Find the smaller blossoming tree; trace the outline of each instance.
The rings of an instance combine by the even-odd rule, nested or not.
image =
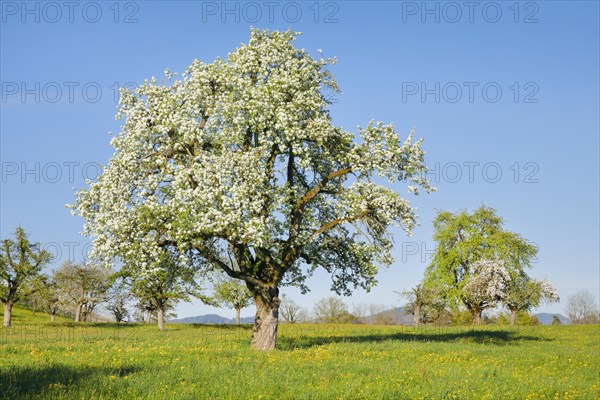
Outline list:
[[[511,327],[515,324],[517,317],[518,311],[528,311],[538,306],[543,302],[550,303],[559,301],[559,296],[556,290],[546,279],[541,280],[529,278],[525,273],[512,278],[509,284],[506,297],[503,300],[503,304],[511,311],[510,322]]]
[[[472,273],[468,278],[462,289],[462,300],[472,314],[473,322],[477,324],[481,323],[482,312],[486,309],[493,307],[506,298],[507,294],[508,285],[511,279],[507,270],[505,269],[503,260],[498,260],[482,259],[475,262],[472,267]]]

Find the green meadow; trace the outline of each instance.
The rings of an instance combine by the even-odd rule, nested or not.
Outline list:
[[[12,328],[0,330],[0,399],[190,399],[207,398],[252,399],[597,399],[600,395],[600,327],[596,325],[531,326],[510,328],[499,326],[413,327],[357,325],[280,325],[277,349],[269,352],[255,352],[250,349],[250,327],[168,324],[165,332],[159,332],[154,325],[137,324],[75,323],[59,318],[55,324],[47,323],[47,315],[16,307]]]

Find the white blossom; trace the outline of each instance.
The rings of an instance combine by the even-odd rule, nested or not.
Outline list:
[[[504,265],[504,260],[498,260],[482,259],[473,263],[472,270],[472,274],[468,277],[462,290],[464,298],[468,304],[477,306],[481,308],[492,306],[506,298],[508,286],[511,280],[510,276]]]

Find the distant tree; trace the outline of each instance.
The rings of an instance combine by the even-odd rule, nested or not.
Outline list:
[[[350,323],[353,319],[351,314],[348,311],[347,305],[340,299],[332,296],[322,299],[315,304],[313,313],[316,321],[320,323]]]
[[[35,315],[37,311],[43,309],[43,301],[40,294],[40,290],[44,288],[48,281],[49,277],[42,273],[39,274],[39,275],[29,280],[24,289],[31,294],[26,298],[19,301],[24,305],[30,306],[31,308],[32,315]]]
[[[67,302],[75,306],[75,322],[87,321],[91,315],[96,306],[106,300],[106,295],[111,283],[110,276],[110,271],[89,261],[78,264],[71,261],[66,261],[57,269],[53,273],[53,278],[57,284],[61,296],[63,296]]]
[[[252,302],[253,298],[251,293],[246,286],[241,280],[219,276],[213,286],[213,298],[216,304],[235,309],[236,313],[236,324],[241,325],[240,317],[241,309],[249,306]]]
[[[117,323],[124,321],[129,315],[129,311],[128,306],[133,297],[130,288],[130,286],[126,279],[119,277],[114,277],[113,282],[106,295],[106,302],[105,307],[109,312],[113,314]]]
[[[569,297],[567,301],[566,312],[567,315],[572,322],[578,324],[595,323],[599,323],[599,312],[595,297],[586,290],[581,289],[573,295]]]
[[[398,292],[394,292],[401,296],[400,297],[406,301],[405,307],[411,311],[413,315],[413,325],[419,325],[423,322],[432,322],[436,320],[441,313],[446,307],[446,301],[440,291],[433,287],[428,287],[422,283],[409,290]]]
[[[40,275],[42,269],[50,262],[52,257],[50,253],[41,249],[40,243],[32,243],[28,240],[27,235],[22,227],[18,227],[15,232],[15,239],[3,239],[0,251],[0,299],[4,308],[3,326],[8,328],[11,324],[12,314],[12,308],[15,303],[31,295],[35,288],[28,284],[35,278]]]
[[[290,323],[294,323],[303,322],[307,319],[306,312],[303,308],[286,295],[284,293],[281,297],[281,302],[279,311],[281,317],[285,322]]]
[[[138,302],[135,307],[134,316],[134,320],[138,322],[143,322],[147,324],[156,323],[158,324],[158,314],[156,306],[152,302],[140,303]],[[168,300],[163,307],[163,330],[164,328],[164,320],[171,318],[175,318],[178,316],[175,312],[178,300],[172,301]]]
[[[539,325],[540,321],[538,317],[526,311],[519,311],[517,315],[517,320],[516,322],[520,325]]]
[[[63,300],[60,295],[58,284],[51,276],[42,275],[40,278],[35,280],[34,284],[36,288],[34,295],[36,303],[40,309],[49,314],[51,322],[54,322],[56,314],[64,307]]]
[[[164,321],[167,310],[172,309],[178,301],[189,301],[191,297],[196,297],[205,302],[210,302],[207,298],[201,294],[201,287],[196,281],[196,270],[178,261],[177,255],[172,253],[162,254],[160,262],[156,268],[145,270],[142,275],[138,269],[127,264],[122,267],[120,272],[121,276],[131,277],[132,285],[131,292],[139,301],[148,312],[148,322],[150,322],[151,316],[155,312],[159,330],[164,330]]]
[[[485,309],[493,307],[506,298],[507,294],[507,287],[510,281],[510,277],[504,266],[504,260],[496,260],[482,259],[473,263],[472,270],[463,287],[461,297],[466,306],[470,310],[475,324],[481,323],[482,313]]]
[[[555,288],[546,280],[542,280],[532,279],[524,273],[513,277],[508,285],[507,295],[503,301],[504,305],[508,308],[511,313],[509,322],[512,327],[517,320],[517,315],[519,311],[529,311],[534,308],[539,306],[541,302],[549,303],[559,301],[559,297]]]
[[[369,311],[369,304],[365,303],[354,303],[353,301],[352,306],[352,315],[354,316],[355,320],[356,323],[360,323],[364,324],[368,323]]]
[[[463,290],[468,282],[472,289],[483,284],[482,277],[470,279],[474,272],[475,263],[482,259],[503,261],[503,268],[509,277],[521,275],[526,268],[530,268],[537,253],[537,248],[515,233],[504,230],[502,218],[491,208],[482,206],[470,214],[465,211],[454,213],[443,211],[439,212],[434,221],[434,239],[437,245],[431,264],[426,269],[425,284],[440,290],[454,309],[463,303],[471,313],[473,322],[481,321],[481,303],[483,292],[474,293],[470,290]],[[498,292],[489,298],[499,299],[504,296]]]
[[[146,302],[138,301],[134,308],[134,313],[133,317],[135,321],[140,322],[144,322],[148,324],[151,323],[152,315],[156,310],[155,306],[151,302]]]
[[[554,325],[561,325],[562,323],[559,317],[557,316],[559,315],[553,315],[552,321],[551,324]]]

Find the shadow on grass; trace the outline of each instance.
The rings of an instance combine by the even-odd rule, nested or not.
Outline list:
[[[124,366],[117,368],[104,368],[81,366],[75,368],[61,365],[38,368],[32,367],[18,367],[7,370],[0,370],[0,399],[11,399],[30,398],[42,396],[53,386],[66,389],[71,386],[76,386],[87,380],[97,378],[113,376],[122,377],[131,374],[140,370],[140,367]]]
[[[283,332],[279,335],[277,347],[281,350],[303,349],[321,345],[336,343],[360,343],[396,341],[411,342],[436,342],[459,343],[489,344],[502,346],[507,345],[517,345],[522,342],[535,341],[552,341],[552,339],[541,336],[533,330],[508,330],[504,329],[492,330],[488,329],[482,330],[473,329],[469,327],[437,327],[425,329],[406,328],[399,332],[391,332],[387,333],[377,332],[355,335],[349,332],[336,331],[336,326],[332,325],[329,329],[325,328],[320,331],[316,328],[310,335],[305,332]]]

